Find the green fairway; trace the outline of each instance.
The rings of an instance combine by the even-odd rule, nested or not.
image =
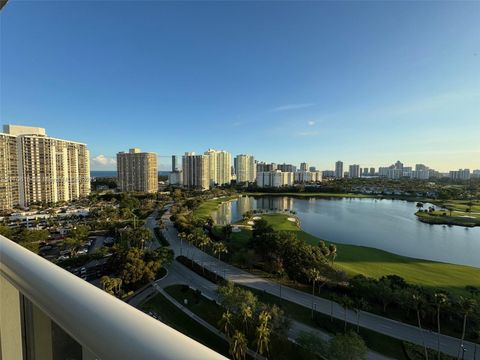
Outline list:
[[[218,209],[218,207],[221,203],[229,201],[234,199],[238,197],[239,196],[226,196],[218,198],[207,200],[200,204],[193,212],[193,216],[196,218],[206,218],[211,215],[212,212]]]
[[[469,284],[480,288],[480,269],[472,267],[431,261],[406,257],[374,248],[354,245],[336,243],[338,256],[335,261],[335,266],[350,275],[362,274],[366,276],[377,278],[386,275],[394,274],[402,277],[408,282],[431,288],[442,288],[458,295],[467,294],[464,288]],[[286,220],[292,215],[280,214],[263,214],[257,215],[268,221],[275,230],[292,231],[296,233],[298,238],[312,244],[317,244],[321,239],[303,231],[296,223]]]

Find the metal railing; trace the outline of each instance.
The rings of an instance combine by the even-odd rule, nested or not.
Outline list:
[[[197,359],[226,359],[221,355],[103,291],[4,237],[0,235],[0,274],[22,294],[34,304],[84,348],[99,359],[170,359],[174,360]]]

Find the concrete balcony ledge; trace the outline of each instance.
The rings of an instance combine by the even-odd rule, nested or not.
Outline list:
[[[4,237],[0,235],[0,277],[2,277],[81,345],[85,353],[91,353],[90,358],[107,359],[170,359],[174,360],[197,359],[224,359],[226,358],[199,343],[99,289]],[[5,349],[4,344],[7,333],[5,315],[1,319],[2,353]]]

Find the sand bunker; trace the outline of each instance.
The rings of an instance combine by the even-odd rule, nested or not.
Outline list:
[[[290,217],[286,220],[293,222],[296,222],[296,218]]]

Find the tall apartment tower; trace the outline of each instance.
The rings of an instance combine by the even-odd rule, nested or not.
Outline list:
[[[181,169],[180,157],[176,155],[172,155],[172,167],[171,171],[173,172],[180,171]]]
[[[309,167],[307,163],[306,162],[302,162],[300,165],[300,171],[309,171]]]
[[[234,162],[235,172],[237,179],[237,183],[253,182],[256,181],[256,165],[254,157],[250,155],[240,154],[235,157]]]
[[[356,164],[349,166],[349,178],[359,178],[360,176],[360,165]]]
[[[48,137],[43,128],[13,125],[4,125],[4,132],[1,136],[2,157],[9,157],[8,161],[2,161],[0,168],[4,171],[8,171],[11,175],[10,179],[14,178],[17,185],[17,192],[12,180],[6,182],[0,191],[0,196],[4,202],[1,206],[7,208],[17,205],[27,207],[35,203],[54,203],[62,201],[69,201],[88,196],[90,192],[90,174],[89,153],[86,144]],[[16,145],[16,157],[12,151],[14,141]],[[3,194],[4,191],[11,192],[10,194]]]
[[[231,180],[231,174],[232,158],[230,153],[226,151],[210,149],[203,154],[209,157],[210,186],[219,185],[230,184]]]
[[[19,179],[18,168],[17,143],[16,136],[2,133],[0,135],[0,210],[12,209],[19,204],[19,187],[18,183]]]
[[[142,152],[137,148],[133,148],[126,152],[121,152],[117,153],[117,173],[120,191],[131,191],[153,193],[158,190],[157,154],[152,152]]]
[[[182,158],[183,178],[183,185],[188,188],[207,190],[210,188],[210,157],[207,155],[197,155],[193,152],[186,152]]]
[[[343,170],[343,162],[341,161],[337,161],[335,164],[335,178],[343,178],[344,175]]]

